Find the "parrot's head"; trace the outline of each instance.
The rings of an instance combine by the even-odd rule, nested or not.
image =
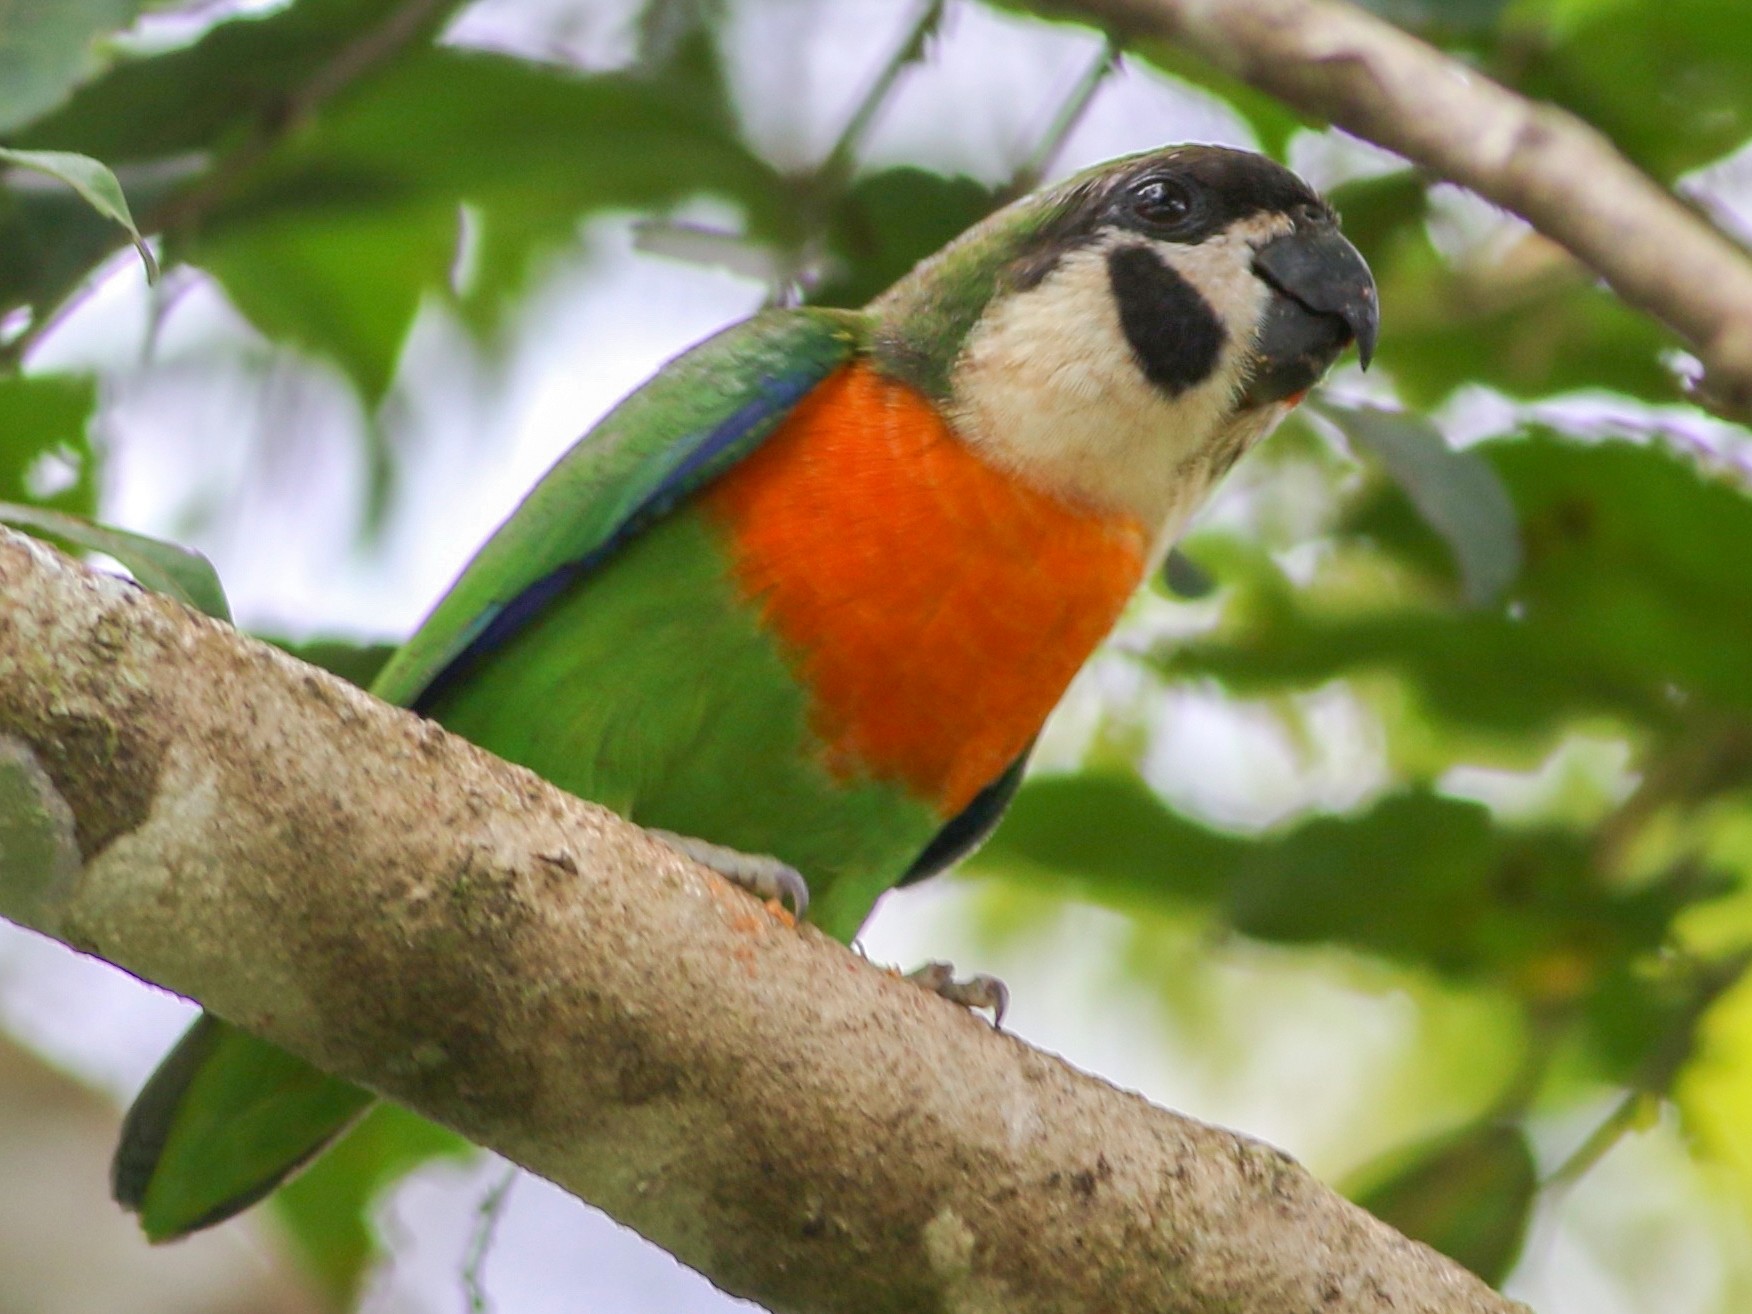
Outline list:
[[[1167,148],[1108,163],[1011,204],[917,267],[875,303],[877,355],[886,367],[936,398],[961,436],[990,459],[1052,492],[1132,514],[1156,529],[1162,551],[1233,462],[1276,424],[1352,342],[1367,366],[1378,326],[1377,290],[1366,262],[1341,234],[1332,208],[1295,174],[1260,154],[1196,144]]]

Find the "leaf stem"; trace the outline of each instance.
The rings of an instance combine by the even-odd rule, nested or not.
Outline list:
[[[507,1164],[502,1175],[476,1207],[477,1223],[468,1248],[461,1274],[467,1314],[490,1314],[491,1305],[483,1284],[484,1265],[503,1214],[507,1197],[519,1174],[516,1166]]]
[[[814,173],[810,190],[818,196],[825,196],[844,184],[854,168],[857,155],[900,76],[912,64],[922,60],[927,43],[941,25],[946,0],[925,0],[905,38],[893,51],[842,130],[832,149]]]
[[[1084,72],[1054,116],[1044,134],[1014,175],[1007,190],[1008,196],[1019,196],[1031,191],[1038,185],[1091,104],[1104,82],[1118,68],[1121,52],[1119,41],[1110,32],[1104,40],[1099,55]]]

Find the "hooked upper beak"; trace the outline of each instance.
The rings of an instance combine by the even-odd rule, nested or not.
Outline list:
[[[1252,271],[1274,290],[1255,340],[1256,364],[1243,396],[1247,405],[1289,400],[1311,387],[1352,340],[1356,343],[1361,363],[1366,370],[1373,356],[1379,325],[1378,292],[1370,269],[1356,248],[1334,227],[1324,224],[1313,228],[1301,228],[1268,241],[1255,252]]]

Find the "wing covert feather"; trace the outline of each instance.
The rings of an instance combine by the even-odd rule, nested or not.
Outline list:
[[[424,623],[388,663],[371,688],[388,701],[415,707],[428,703],[483,655],[541,613],[545,603],[598,568],[616,549],[760,445],[806,394],[853,355],[864,341],[865,319],[859,312],[804,309],[764,312],[709,339],[675,359],[620,404],[560,458],[469,564]]]

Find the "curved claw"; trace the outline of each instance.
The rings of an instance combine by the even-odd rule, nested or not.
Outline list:
[[[1009,1004],[1009,990],[1000,978],[987,974],[976,974],[963,981],[955,978],[953,964],[932,960],[907,975],[907,979],[948,1000],[971,1010],[988,1009],[993,1013],[993,1027],[1000,1030]]]
[[[775,859],[766,858],[772,865],[771,874],[774,892],[766,897],[774,897],[790,903],[794,916],[799,920],[803,919],[808,909],[810,896],[806,881],[796,869]]]
[[[803,920],[809,905],[809,890],[803,876],[793,867],[770,855],[744,853],[730,847],[660,829],[651,829],[647,832],[682,854],[708,868],[761,900],[789,901],[796,919]]]

